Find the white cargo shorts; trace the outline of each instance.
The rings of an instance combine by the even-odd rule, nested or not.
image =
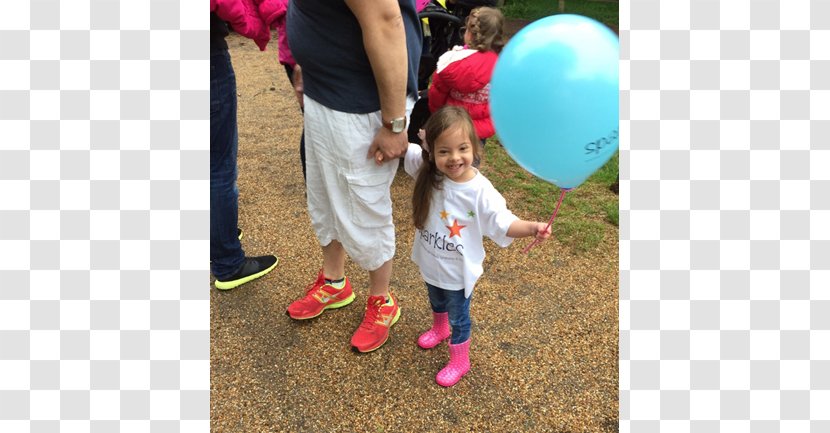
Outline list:
[[[390,187],[398,168],[399,160],[388,161],[379,166],[367,154],[373,138],[382,124],[380,111],[366,114],[345,113],[329,109],[305,95],[304,109],[308,210],[315,233],[321,246],[325,246],[336,240],[340,242],[351,259],[366,271],[373,271],[394,257],[395,249],[395,233],[392,216],[392,205]],[[414,104],[414,100],[407,100],[407,116]]]

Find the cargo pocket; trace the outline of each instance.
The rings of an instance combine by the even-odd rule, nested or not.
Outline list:
[[[349,185],[349,204],[352,221],[356,226],[367,228],[380,228],[392,223],[392,206],[388,183],[388,175],[384,173],[365,175],[346,175],[346,179]]]

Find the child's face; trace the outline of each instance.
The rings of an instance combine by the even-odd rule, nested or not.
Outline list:
[[[437,169],[451,180],[457,182],[464,182],[470,180],[475,176],[475,172],[472,167],[474,156],[473,147],[473,143],[470,143],[470,134],[463,127],[457,126],[446,130],[435,140],[434,151],[435,162]]]

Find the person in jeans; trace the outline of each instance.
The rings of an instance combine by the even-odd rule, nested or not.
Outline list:
[[[481,148],[472,119],[464,108],[450,105],[439,109],[426,121],[423,147],[410,143],[404,159],[405,171],[416,179],[412,198],[413,220],[416,229],[411,258],[418,266],[427,288],[433,319],[433,326],[419,337],[418,344],[422,349],[431,349],[449,337],[449,363],[436,374],[436,383],[447,388],[458,382],[470,369],[469,355],[471,322],[470,317],[470,301],[475,284],[483,272],[484,250],[482,237],[487,236],[502,247],[508,246],[514,238],[535,236],[539,240],[547,239],[552,234],[546,223],[520,220],[507,208],[505,200],[493,186],[473,165],[475,157],[480,155]]]
[[[389,287],[395,250],[395,236],[390,189],[401,157],[407,147],[406,122],[417,95],[417,73],[422,37],[414,0],[344,0],[292,0],[288,9],[287,28],[292,54],[302,69],[308,210],[323,257],[322,267],[302,297],[287,307],[287,315],[296,320],[312,319],[328,309],[344,307],[354,301],[355,295],[345,274],[346,255],[369,274],[369,294],[363,320],[351,338],[351,347],[358,352],[368,352],[379,348],[388,340],[390,328],[400,317],[400,308]]]
[[[214,284],[217,289],[225,290],[231,289],[264,275],[274,269],[278,261],[277,257],[273,255],[246,257],[241,245],[238,224],[237,156],[238,144],[236,80],[225,37],[229,34],[227,24],[213,9],[211,13],[210,42],[210,216],[210,250],[211,270],[216,279]]]

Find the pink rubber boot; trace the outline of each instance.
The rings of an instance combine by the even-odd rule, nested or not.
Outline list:
[[[437,313],[433,312],[433,327],[419,336],[418,343],[419,346],[424,349],[431,349],[449,337],[451,332],[448,317],[448,313]]]
[[[470,369],[469,354],[470,339],[460,344],[449,344],[450,359],[448,364],[436,375],[436,382],[440,385],[446,387],[454,386]]]

